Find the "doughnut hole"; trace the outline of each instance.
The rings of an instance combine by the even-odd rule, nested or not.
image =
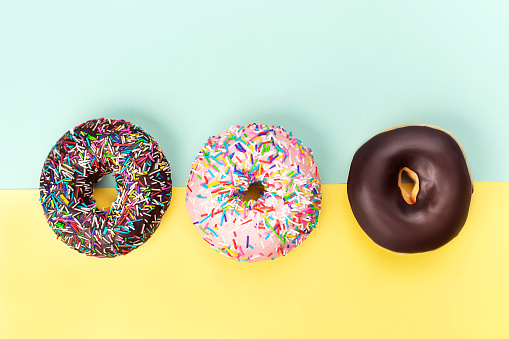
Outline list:
[[[99,181],[94,187],[94,198],[96,205],[99,210],[106,211],[110,209],[112,203],[116,200],[117,194],[116,190],[112,190],[111,187],[116,187],[116,183],[113,174],[110,173],[102,177]]]
[[[412,205],[417,202],[417,197],[419,190],[419,178],[416,172],[412,170],[407,167],[403,167],[399,172],[398,177],[398,187],[400,188],[401,192],[403,198],[407,204]]]
[[[243,202],[248,203],[251,199],[255,202],[262,196],[265,190],[264,186],[261,182],[257,181],[250,184],[248,188],[244,193]]]

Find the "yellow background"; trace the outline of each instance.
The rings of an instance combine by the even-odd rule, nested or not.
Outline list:
[[[323,185],[323,205],[317,228],[303,244],[287,256],[274,261],[246,264],[227,259],[211,250],[194,229],[186,213],[184,188],[175,188],[171,205],[155,235],[144,245],[126,256],[113,259],[90,258],[66,247],[49,229],[38,201],[38,190],[0,190],[0,302],[0,338],[15,338],[279,338],[505,338],[509,337],[509,211],[506,200],[509,182],[476,183],[468,221],[459,236],[447,245],[433,252],[415,255],[397,255],[379,248],[362,232],[352,215],[346,195],[346,185]],[[114,189],[97,189],[98,200],[114,193]]]

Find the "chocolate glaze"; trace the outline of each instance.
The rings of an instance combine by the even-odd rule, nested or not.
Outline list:
[[[348,198],[354,215],[362,229],[375,243],[394,252],[407,253],[416,253],[434,250],[449,242],[460,232],[467,218],[473,189],[472,182],[467,164],[461,148],[452,136],[441,130],[426,126],[404,126],[381,133],[373,137],[358,149],[352,160],[347,185]],[[411,205],[406,203],[398,186],[398,173],[405,166],[416,172],[421,182],[416,204]]]

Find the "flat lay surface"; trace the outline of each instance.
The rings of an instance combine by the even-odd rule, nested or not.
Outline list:
[[[90,258],[66,247],[45,223],[35,190],[0,192],[2,236],[0,240],[0,266],[2,270],[0,289],[0,332],[4,338],[88,338],[92,336],[119,338],[240,338],[338,338],[503,338],[509,336],[507,317],[509,313],[509,274],[505,264],[509,259],[507,218],[509,214],[502,202],[509,184],[476,183],[469,219],[462,232],[447,245],[433,252],[415,255],[397,255],[377,247],[358,227],[349,208],[345,185],[327,185],[323,187],[323,204],[318,226],[303,244],[282,259],[248,264],[228,259],[210,249],[193,227],[185,210],[185,188],[175,188],[173,200],[159,228],[146,243],[126,256],[113,259]],[[102,189],[96,194],[98,201],[115,194],[113,189]]]
[[[356,149],[374,134],[395,125],[415,123],[437,125],[453,133],[465,149],[475,181],[509,181],[509,158],[500,156],[509,144],[509,95],[509,21],[505,19],[509,3],[501,1],[384,1],[297,1],[276,3],[267,0],[247,2],[225,0],[213,1],[88,1],[80,5],[59,0],[35,2],[5,2],[0,5],[0,39],[3,51],[0,56],[0,112],[4,128],[0,136],[2,157],[9,160],[0,167],[0,189],[37,188],[42,165],[49,150],[63,133],[86,120],[102,117],[121,118],[140,126],[157,141],[172,164],[174,185],[184,187],[194,158],[209,136],[218,134],[232,125],[254,123],[280,125],[297,135],[314,153],[324,184],[346,183],[349,163]]]
[[[509,338],[509,231],[507,193],[509,186],[509,95],[509,38],[508,3],[503,1],[304,1],[140,1],[95,0],[79,3],[59,0],[0,2],[0,116],[3,128],[0,137],[0,338],[10,338],[313,338]],[[322,209],[316,227],[303,244],[283,258],[250,264],[239,263],[212,251],[195,229],[186,211],[185,189],[192,163],[208,138],[232,126],[252,123],[283,126],[313,151],[323,187]],[[65,132],[86,121],[101,117],[124,119],[140,127],[154,138],[171,165],[174,195],[157,231],[147,242],[128,255],[112,259],[91,258],[67,248],[50,229],[39,201],[39,179],[49,150]],[[436,251],[414,255],[398,255],[379,248],[359,229],[348,202],[345,185],[354,152],[373,135],[394,125],[433,124],[451,132],[464,149],[475,186],[468,220],[457,238]],[[113,179],[107,178],[98,184],[96,199],[107,206],[115,194]]]

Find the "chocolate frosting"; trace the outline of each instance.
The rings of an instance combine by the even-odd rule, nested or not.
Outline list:
[[[155,231],[171,199],[172,187],[170,165],[154,139],[139,127],[123,120],[107,119],[102,118],[87,121],[64,134],[51,150],[44,164],[40,180],[40,199],[49,224],[59,239],[79,252],[96,257],[113,257],[126,254],[146,242]],[[112,173],[116,181],[117,197],[107,211],[98,210],[93,196],[95,184],[105,175]]]
[[[425,126],[404,126],[383,132],[373,137],[358,149],[352,160],[347,185],[348,198],[354,215],[362,229],[375,243],[394,252],[407,253],[416,253],[429,251],[439,248],[457,236],[467,219],[473,188],[469,170],[462,149],[451,135],[436,128]],[[398,172],[405,167],[415,171],[419,177],[420,187],[415,204],[410,205],[403,198],[398,183]]]

